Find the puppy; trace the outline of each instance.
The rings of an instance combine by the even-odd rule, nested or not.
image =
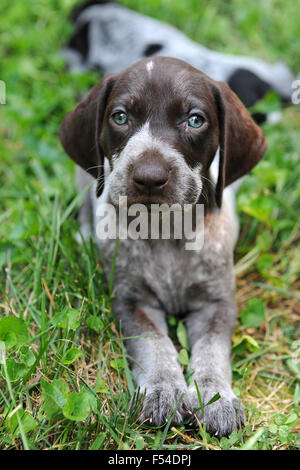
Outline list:
[[[178,205],[182,208],[187,204],[194,209],[201,205],[205,208],[203,224],[195,224],[204,240],[202,249],[190,250],[185,249],[186,238],[178,239],[120,239],[114,271],[115,298],[111,307],[121,325],[137,386],[144,396],[139,415],[139,420],[159,427],[172,416],[172,422],[177,425],[187,418],[193,421],[195,408],[199,419],[205,422],[208,431],[219,436],[228,435],[245,422],[243,407],[232,391],[230,358],[232,333],[236,321],[235,284],[233,266],[233,249],[238,233],[232,188],[236,181],[250,171],[262,157],[267,147],[262,130],[254,123],[244,106],[225,83],[215,81],[183,61],[166,57],[154,57],[140,61],[121,72],[105,76],[75,108],[65,116],[59,130],[59,135],[65,151],[81,168],[80,187],[94,179],[95,183],[82,210],[81,221],[86,225],[90,206],[97,226],[97,211],[101,205],[110,203],[118,212],[120,197],[127,197],[128,211],[136,203],[143,204],[148,210],[154,204]],[[168,335],[166,318],[168,314],[185,318],[191,350],[190,368],[193,372],[190,385],[186,384],[177,356],[177,352]],[[97,238],[106,273],[110,274],[116,248],[116,240]],[[218,392],[221,398],[205,408],[204,417],[200,412],[196,383],[200,392],[204,405]],[[218,160],[216,180],[211,174],[210,168]]]

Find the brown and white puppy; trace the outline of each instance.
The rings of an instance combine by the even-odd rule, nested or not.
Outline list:
[[[95,187],[86,198],[80,217],[83,231],[86,231],[90,207],[95,215],[99,203],[107,202],[117,206],[119,196],[127,196],[129,206],[134,203],[153,204],[205,204],[204,247],[196,252],[184,250],[184,240],[165,240],[129,239],[120,241],[114,275],[115,295],[113,310],[121,325],[124,337],[136,337],[127,341],[128,352],[133,360],[132,368],[136,384],[145,395],[140,412],[140,420],[157,426],[166,422],[177,404],[172,420],[176,424],[188,417],[192,418],[192,412],[199,404],[195,381],[198,385],[204,405],[218,392],[221,398],[205,408],[204,418],[198,410],[198,417],[206,422],[206,430],[219,436],[227,435],[244,423],[243,407],[232,391],[230,357],[232,333],[236,320],[235,286],[233,268],[233,250],[237,235],[237,224],[229,185],[250,171],[263,155],[266,149],[264,136],[260,128],[254,123],[244,106],[226,84],[214,81],[185,62],[167,57],[156,57],[140,61],[122,72],[109,75],[99,82],[77,106],[65,116],[60,128],[60,138],[67,153],[78,165],[95,179]],[[185,316],[191,349],[190,367],[193,373],[190,385],[186,384],[177,356],[177,352],[167,333],[166,314]],[[116,244],[115,240],[97,239],[106,272],[110,273]],[[210,167],[217,153],[219,157],[216,185],[210,174]],[[79,187],[86,185],[90,177],[86,172],[86,178],[81,175]]]

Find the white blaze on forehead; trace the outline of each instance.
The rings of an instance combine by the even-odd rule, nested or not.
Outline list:
[[[149,74],[151,74],[152,69],[153,71],[154,65],[154,64],[152,60],[150,60],[150,61],[146,63],[146,68]]]
[[[160,151],[165,157],[172,156],[180,157],[182,159],[183,157],[180,153],[168,144],[164,142],[159,138],[154,136],[151,132],[149,122],[147,121],[128,141],[126,145],[120,154],[120,157],[128,157],[133,160],[141,155],[144,151],[152,149],[156,149]]]

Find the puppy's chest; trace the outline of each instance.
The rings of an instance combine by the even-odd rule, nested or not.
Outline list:
[[[168,314],[179,315],[198,308],[205,302],[219,294],[224,288],[226,273],[228,269],[228,262],[224,254],[218,256],[214,247],[205,247],[199,252],[185,250],[180,242],[165,240],[148,241],[142,240],[121,240],[118,253],[114,276],[117,295],[121,297],[131,296],[135,302],[151,305],[156,308],[163,308]],[[106,265],[110,261],[106,259]]]

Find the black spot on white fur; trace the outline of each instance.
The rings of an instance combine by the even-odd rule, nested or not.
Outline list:
[[[89,23],[86,23],[79,28],[78,28],[71,38],[68,45],[69,48],[75,50],[83,57],[81,58],[85,60],[88,54],[89,48],[88,37]]]
[[[162,44],[156,44],[152,43],[154,44],[149,44],[144,51],[143,54],[146,57],[152,56],[152,55],[157,53],[158,52],[163,48]]]
[[[260,125],[267,121],[267,114],[265,113],[260,112],[256,112],[251,114],[252,119],[256,122],[256,124]]]
[[[268,91],[272,90],[271,89],[270,85],[264,81],[255,74],[249,70],[240,68],[233,73],[228,80],[228,84],[230,87],[237,95],[244,104],[244,105],[248,107],[252,106],[264,97]]]

